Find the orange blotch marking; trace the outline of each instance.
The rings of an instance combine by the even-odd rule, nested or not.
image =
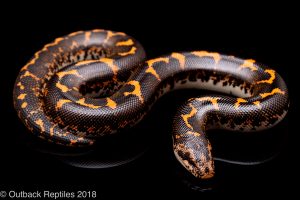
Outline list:
[[[72,41],[71,47],[70,48],[72,49],[78,47],[78,43],[76,41]]]
[[[252,59],[246,59],[248,60],[244,60],[244,62],[238,69],[240,70],[246,68],[248,68],[252,71],[257,71],[257,67],[254,66],[254,64],[256,61]]]
[[[27,94],[20,94],[17,98],[17,99],[22,100],[26,97]]]
[[[253,104],[260,108],[261,108],[260,101],[257,101],[253,102]]]
[[[241,103],[245,103],[248,101],[242,98],[237,98],[237,100],[234,106],[236,110],[237,109],[238,109]]]
[[[32,90],[34,95],[37,97],[39,97],[39,92],[38,88],[34,87],[30,89]]]
[[[77,140],[70,140],[70,145],[76,144],[77,142]]]
[[[65,76],[68,75],[75,75],[81,77],[81,76],[78,72],[77,70],[71,70],[69,71],[63,71],[59,72],[56,74],[59,78],[60,79]]]
[[[148,66],[152,67],[154,63],[159,62],[163,62],[168,63],[169,62],[169,58],[156,58],[154,59],[148,60],[147,62]]]
[[[34,54],[34,58],[30,60],[31,61],[27,63],[21,70],[22,71],[27,70],[30,65],[35,64],[36,60],[39,58],[39,54],[43,51],[39,51]]]
[[[175,135],[175,139],[177,139],[181,138],[181,135]]]
[[[77,101],[76,102],[81,105],[84,106],[94,109],[97,109],[101,107],[102,106],[96,106],[92,104],[85,103],[85,98],[82,98]]]
[[[195,51],[191,53],[199,57],[212,57],[214,60],[217,65],[218,63],[221,59],[221,57],[219,53],[212,52],[202,51]]]
[[[118,66],[114,64],[114,60],[110,58],[102,58],[98,61],[100,61],[106,64],[110,67],[114,74],[115,76],[117,74],[118,70]]]
[[[84,31],[78,31],[76,32],[70,33],[68,36],[70,37],[78,35],[84,33]]]
[[[25,88],[20,81],[19,83],[18,81],[17,86],[22,90],[26,89]]]
[[[134,86],[134,90],[131,92],[124,92],[125,97],[126,96],[130,95],[134,95],[137,96],[142,103],[144,102],[144,100],[142,96],[140,84],[138,81],[134,80],[130,81],[126,84],[132,85]]]
[[[76,87],[72,87],[73,90],[79,92],[79,89]]]
[[[35,121],[36,124],[40,126],[41,130],[41,132],[45,132],[44,121],[43,123],[42,119],[39,119]]]
[[[71,100],[65,99],[60,99],[56,104],[55,110],[56,109],[57,110],[61,108],[65,103],[71,103]]]
[[[39,78],[30,72],[28,71],[27,71],[24,73],[25,74],[20,77],[30,77],[37,81],[39,80]]]
[[[117,42],[116,45],[117,46],[130,46],[134,44],[133,40],[131,39],[127,39],[129,40]]]
[[[30,116],[39,112],[38,110],[32,110],[34,111],[30,111],[29,116],[30,114]]]
[[[27,70],[29,66],[35,64],[36,60],[38,59],[40,54],[43,52],[47,51],[49,47],[57,45],[57,44],[63,40],[65,39],[63,38],[58,38],[56,39],[55,40],[55,41],[44,46],[42,50],[39,51],[34,54],[34,58],[30,60],[31,61],[27,63],[21,70],[22,71]]]
[[[50,43],[45,45],[41,51],[47,51],[49,47],[50,47],[54,46],[58,44],[65,39],[61,37],[62,38],[56,38],[54,42]]]
[[[280,94],[284,95],[285,93],[285,92],[278,88],[273,89],[271,92],[267,93],[263,93],[259,95],[263,98],[265,98],[272,95],[276,94]]]
[[[111,107],[109,108],[115,109],[117,105],[117,103],[111,99],[110,98],[106,98],[107,102],[106,106]]]
[[[149,60],[147,62],[148,66],[148,69],[144,72],[149,73],[150,73],[154,75],[159,81],[161,80],[158,74],[154,68],[153,69],[153,64],[157,62],[164,62],[168,63],[169,62],[169,58],[157,58]]]
[[[201,134],[197,132],[189,131],[185,133],[188,134],[192,135],[196,137],[199,137]]]
[[[179,64],[180,64],[180,68],[183,69],[184,69],[185,63],[185,56],[183,54],[177,53],[172,53],[171,56],[172,57],[178,60]]]
[[[26,108],[28,104],[26,103],[28,102],[23,102],[21,106],[21,108]]]
[[[106,30],[102,29],[95,29],[93,30],[91,31],[96,33],[99,32],[104,32]]]
[[[159,81],[161,80],[155,69],[151,66],[150,65],[146,71],[144,72],[149,73],[150,73],[156,77]]]
[[[82,60],[84,61],[80,61],[75,64],[75,66],[84,65],[92,63],[97,62],[97,60]]]
[[[124,56],[135,54],[136,50],[136,47],[132,47],[128,52],[117,53],[119,54],[117,55]]]
[[[53,136],[54,134],[54,127],[56,126],[51,126],[53,127],[50,127],[49,133],[50,131],[50,136]]]
[[[275,75],[276,73],[274,70],[268,69],[264,71],[270,75],[270,78],[266,80],[262,80],[257,82],[257,84],[265,83],[272,84],[276,77]]]
[[[190,105],[188,106],[192,108],[190,113],[182,115],[181,116],[185,123],[187,127],[189,127],[190,129],[194,129],[193,128],[188,121],[188,119],[189,119],[194,116],[195,116],[196,112],[197,114],[197,110],[192,104],[188,104]]]
[[[218,102],[217,101],[221,98],[213,97],[202,97],[200,98],[196,98],[197,101],[207,101],[211,102],[215,109],[219,110]]]
[[[115,36],[119,36],[117,35],[121,36],[125,36],[126,34],[121,32],[117,32],[107,31],[107,35],[105,41],[104,39],[104,43],[108,42],[108,40]]]
[[[70,89],[66,86],[62,84],[59,82],[57,82],[56,85],[57,89],[58,88],[63,92],[68,92]]]
[[[84,44],[87,45],[90,40],[91,34],[91,32],[85,32],[85,39]]]

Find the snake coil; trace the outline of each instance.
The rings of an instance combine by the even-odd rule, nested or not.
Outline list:
[[[210,129],[224,129],[244,131],[256,131],[272,127],[285,117],[288,107],[288,93],[286,85],[281,77],[272,69],[259,64],[250,58],[246,60],[211,52],[199,51],[175,53],[146,61],[146,56],[143,48],[138,41],[124,33],[98,29],[90,31],[79,31],[57,39],[36,53],[32,59],[21,69],[14,88],[14,105],[19,117],[30,131],[40,138],[62,145],[77,147],[91,145],[101,136],[111,134],[124,128],[133,126],[140,121],[159,97],[168,91],[181,88],[201,88],[231,94],[238,97],[232,97],[224,95],[205,96],[191,99],[183,106],[179,108],[173,122],[173,147],[176,156],[183,166],[195,176],[204,179],[212,177],[214,173],[214,165],[211,153],[211,146],[206,136],[206,131]]]

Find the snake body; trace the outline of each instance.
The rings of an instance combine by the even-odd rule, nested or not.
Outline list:
[[[146,57],[144,49],[139,42],[124,33],[105,30],[92,30],[90,31],[79,31],[57,39],[36,53],[30,61],[21,69],[16,81],[14,89],[14,105],[19,117],[30,131],[40,138],[62,145],[75,147],[91,145],[101,136],[109,135],[124,128],[130,127],[138,123],[146,114],[159,97],[171,90],[182,88],[196,88],[212,90],[235,96],[218,95],[206,96],[190,99],[186,104],[179,108],[173,122],[173,146],[176,157],[194,176],[204,179],[212,177],[214,173],[214,165],[211,153],[211,146],[206,136],[206,131],[210,129],[225,129],[243,131],[255,131],[270,128],[284,118],[289,104],[287,87],[282,78],[272,69],[259,64],[251,59],[243,59],[205,51],[179,52],[145,61]]]

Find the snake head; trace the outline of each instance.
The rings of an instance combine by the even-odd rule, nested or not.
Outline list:
[[[202,179],[208,179],[213,177],[214,175],[214,163],[211,154],[211,148],[209,143],[204,147],[200,147],[203,145],[199,144],[193,145],[185,143],[174,143],[174,152],[177,159],[184,167],[196,177]]]

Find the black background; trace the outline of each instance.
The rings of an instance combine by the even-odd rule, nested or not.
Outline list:
[[[296,152],[292,142],[296,133],[293,128],[296,121],[296,104],[293,98],[297,85],[294,69],[299,65],[299,60],[291,48],[297,44],[295,25],[296,14],[292,11],[293,5],[271,5],[267,6],[247,4],[235,6],[216,2],[209,5],[200,2],[196,5],[186,2],[164,6],[158,3],[147,4],[141,1],[138,6],[115,3],[109,5],[99,1],[96,5],[94,2],[70,2],[66,7],[56,2],[44,3],[37,8],[32,5],[11,5],[7,7],[8,14],[1,14],[2,29],[1,82],[1,113],[4,117],[1,124],[0,150],[1,162],[1,174],[0,184],[9,189],[24,189],[29,191],[41,188],[46,189],[75,191],[80,190],[98,190],[98,196],[123,196],[154,195],[160,192],[172,195],[182,194],[200,196],[208,192],[198,192],[202,188],[212,188],[209,192],[222,192],[252,194],[263,193],[269,195],[294,191],[296,185],[291,182],[297,178]],[[148,57],[152,58],[175,51],[204,50],[213,51],[245,58],[252,58],[277,70],[287,83],[292,97],[291,108],[288,117],[284,122],[261,138],[257,136],[244,138],[237,135],[227,137],[219,131],[212,139],[216,154],[223,155],[233,154],[237,157],[247,154],[264,154],[268,147],[280,146],[281,151],[278,157],[264,165],[248,167],[216,163],[217,178],[204,186],[187,175],[173,156],[170,135],[172,118],[177,106],[189,97],[205,93],[197,91],[186,91],[168,95],[160,100],[146,119],[137,129],[141,134],[147,135],[150,141],[145,154],[140,158],[129,164],[115,168],[98,170],[90,170],[71,167],[50,156],[35,151],[25,146],[21,138],[28,133],[18,119],[12,104],[12,92],[14,82],[19,70],[30,58],[38,50],[45,44],[60,36],[79,30],[86,30],[100,28],[125,32],[140,41],[146,50]]]

